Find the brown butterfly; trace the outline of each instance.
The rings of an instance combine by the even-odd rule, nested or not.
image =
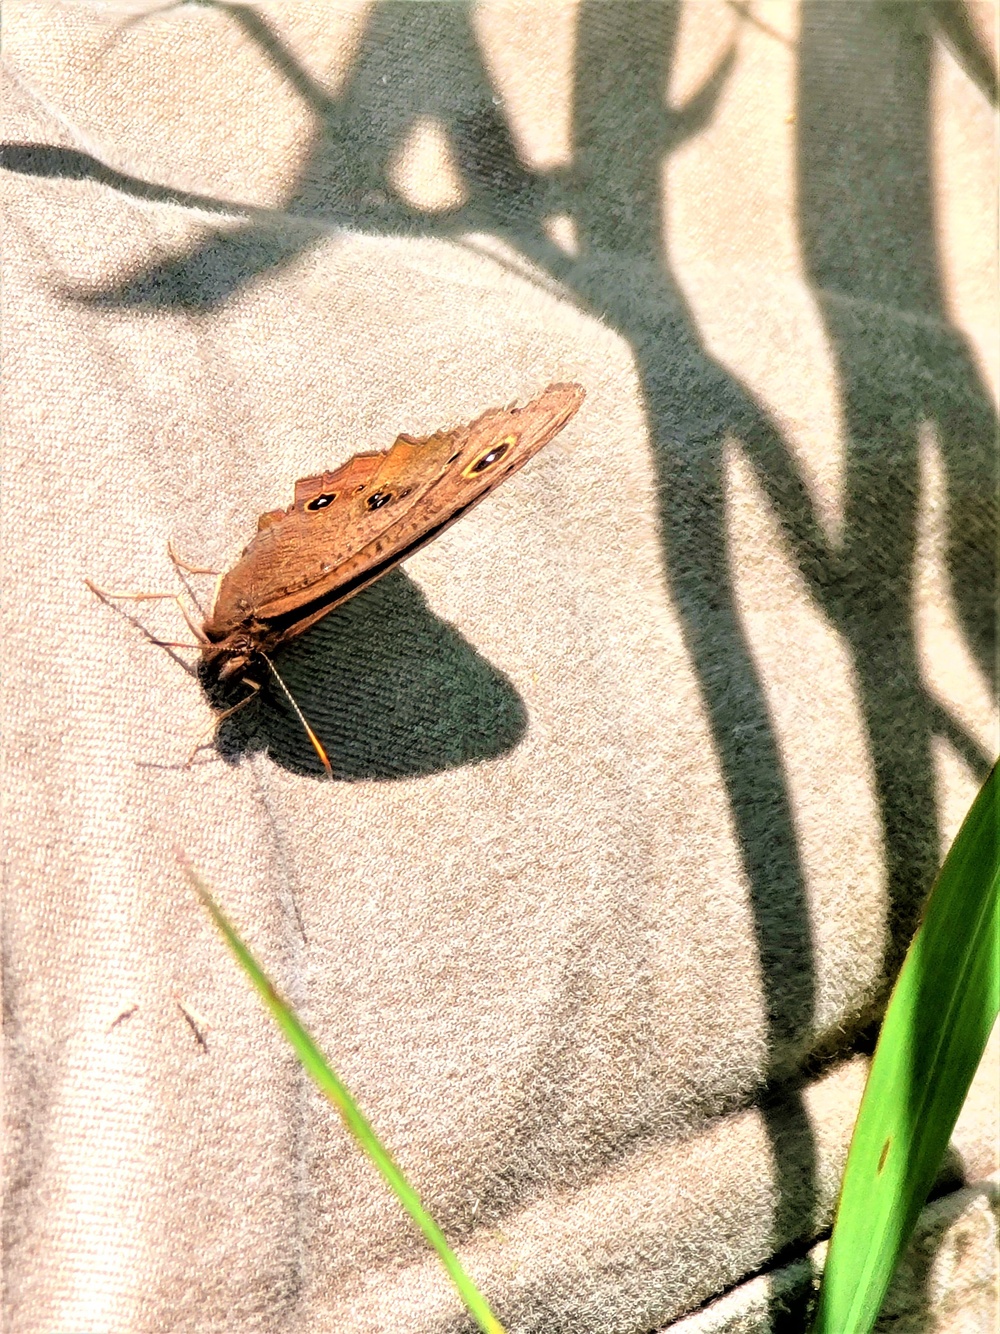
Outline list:
[[[292,506],[261,515],[257,532],[233,568],[220,577],[212,609],[201,627],[192,619],[178,594],[107,592],[86,581],[101,600],[173,598],[196,637],[204,662],[220,680],[238,677],[255,693],[261,686],[243,675],[256,658],[265,664],[289,700],[329,776],[334,776],[327,754],[270,659],[270,650],[297,636],[436,537],[530,459],[568,423],[586,396],[577,384],[553,384],[522,408],[491,409],[471,424],[424,438],[400,435],[388,451],[357,454],[336,470],[297,481]],[[130,617],[146,637],[167,649],[189,646],[159,639]],[[177,568],[196,574],[212,572],[179,560],[170,549]],[[251,693],[219,716],[229,717],[253,698]]]
[[[275,647],[295,637],[436,537],[522,466],[565,426],[583,402],[585,391],[577,384],[552,384],[523,408],[491,409],[469,425],[419,438],[402,433],[388,451],[356,454],[336,470],[297,481],[292,506],[261,515],[257,533],[234,566],[220,578],[212,610],[201,630],[202,654],[223,679],[241,674],[256,657],[265,658]]]

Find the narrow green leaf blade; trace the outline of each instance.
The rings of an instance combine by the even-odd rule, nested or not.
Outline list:
[[[289,1041],[306,1071],[338,1110],[347,1128],[378,1169],[417,1226],[436,1251],[469,1310],[485,1334],[504,1334],[503,1328],[449,1246],[441,1230],[423,1207],[417,1194],[377,1137],[369,1122],[291,1007],[281,996],[217,904],[207,887],[183,855],[181,859],[187,877],[266,1006]]]
[[[996,766],[978,795],[942,867],[890,999],[856,1123],[820,1291],[814,1334],[864,1334],[873,1327],[896,1265],[932,1185],[1000,1006],[1000,783]]]

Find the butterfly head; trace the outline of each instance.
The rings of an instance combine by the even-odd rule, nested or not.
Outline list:
[[[230,680],[243,674],[255,656],[255,638],[248,630],[241,628],[230,633],[223,639],[205,644],[202,650],[204,660],[219,681]]]

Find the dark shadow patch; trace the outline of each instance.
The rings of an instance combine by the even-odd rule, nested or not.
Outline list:
[[[89,290],[81,289],[63,294],[82,304],[108,309],[139,308],[148,310],[171,309],[199,312],[216,309],[261,275],[276,273],[299,258],[320,237],[314,233],[306,240],[294,229],[289,233],[272,223],[259,222],[252,227],[217,233],[186,255],[144,267],[114,287]]]
[[[528,713],[509,679],[489,664],[455,629],[432,614],[417,587],[400,571],[392,572],[280,650],[273,659],[278,672],[327,751],[336,778],[343,780],[395,779],[429,774],[496,757],[512,750],[525,734]],[[217,746],[231,761],[247,751],[266,749],[275,763],[298,774],[323,777],[323,768],[297,717],[262,663],[250,673],[262,686],[261,697],[221,724]],[[206,686],[213,704],[227,706],[246,692],[244,685],[226,688]]]
[[[819,603],[850,644],[870,747],[885,846],[893,932],[885,963],[887,982],[898,967],[940,859],[932,739],[941,734],[975,760],[975,746],[927,695],[914,627],[917,527],[921,505],[920,446],[923,431],[934,432],[946,487],[948,564],[957,615],[972,653],[996,684],[996,561],[998,469],[996,417],[963,334],[953,326],[942,286],[932,173],[930,84],[933,49],[917,6],[820,4],[804,8],[799,53],[798,184],[802,252],[838,377],[846,434],[844,532],[839,550],[827,553],[821,572],[803,567]]]
[[[43,178],[81,181],[86,180],[109,186],[136,199],[215,211],[232,210],[238,206],[225,203],[217,198],[157,184],[109,166],[93,155],[77,149],[35,142],[8,142],[0,143],[0,167],[15,173]]]

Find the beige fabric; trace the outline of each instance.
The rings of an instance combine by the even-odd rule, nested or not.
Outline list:
[[[918,1220],[911,1243],[897,1271],[874,1329],[876,1334],[991,1334],[996,1329],[998,1302],[997,1268],[1000,1185],[995,1177],[971,1187],[954,1191],[926,1206]],[[669,1334],[761,1334],[776,1328],[807,1329],[809,1302],[827,1253],[825,1241],[802,1259],[755,1278],[695,1314],[671,1325]]]
[[[181,879],[174,849],[188,852],[294,1002],[512,1330],[639,1331],[669,1324],[789,1253],[804,1255],[827,1223],[864,1069],[856,1052],[945,847],[997,751],[992,635],[997,365],[996,162],[988,57],[995,7],[811,4],[317,4],[6,7],[4,374],[7,1242],[7,1320],[10,1331],[442,1331],[465,1327],[450,1284],[282,1045]],[[233,560],[262,511],[289,503],[295,478],[534,393],[551,380],[579,380],[589,398],[564,434],[470,517],[287,650],[287,683],[329,746],[340,781],[324,784],[301,730],[273,693],[225,726],[219,748],[183,764],[210,715],[200,684],[83,586],[178,589],[165,544],[208,566]],[[995,1095],[983,1099],[959,1150],[970,1181],[991,1171]],[[180,613],[169,603],[134,608],[147,628],[184,639]]]

